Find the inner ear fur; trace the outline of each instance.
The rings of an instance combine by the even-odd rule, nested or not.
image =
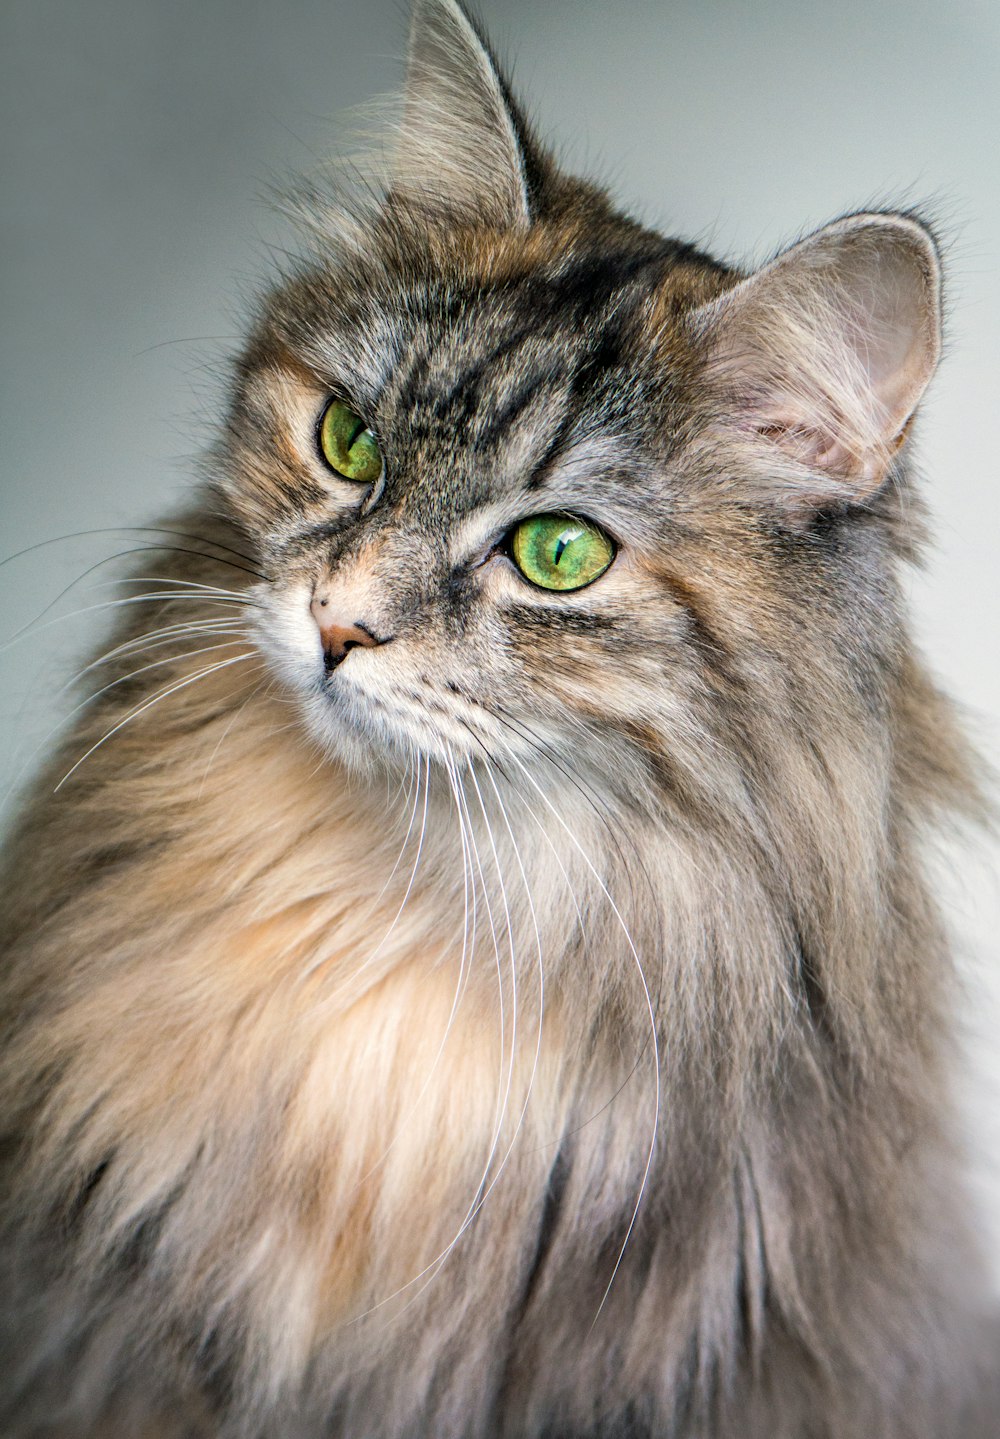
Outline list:
[[[779,257],[696,312],[693,318],[727,426],[771,449],[778,471],[798,478],[784,493],[825,503],[834,498],[863,500],[881,486],[938,359],[940,350],[940,265],[933,235],[920,221],[898,213],[863,213],[837,221],[783,252]]]
[[[534,181],[545,165],[529,139],[524,121],[495,59],[467,13],[455,0],[415,0],[412,15],[403,115],[392,167],[392,190],[397,197],[465,223],[504,229],[524,227],[531,222]]]

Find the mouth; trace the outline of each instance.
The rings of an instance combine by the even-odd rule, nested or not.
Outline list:
[[[491,738],[495,745],[498,737],[485,733],[486,706],[470,704],[457,693],[444,693],[427,681],[417,684],[374,684],[371,676],[351,672],[351,665],[326,671],[315,688],[321,703],[320,724],[324,735],[334,743],[345,729],[354,743],[361,742],[375,754],[410,760],[416,757],[438,760],[447,766],[489,752]]]

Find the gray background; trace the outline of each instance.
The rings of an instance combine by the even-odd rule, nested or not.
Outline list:
[[[344,109],[400,84],[406,5],[384,0],[7,0],[0,9],[3,287],[3,501],[0,557],[67,531],[149,522],[181,497],[209,431],[248,294],[268,271],[268,247],[285,239],[263,192],[336,150]],[[928,570],[911,581],[919,631],[935,667],[966,707],[984,752],[996,757],[1000,732],[999,589],[1000,493],[994,461],[1000,338],[1000,7],[992,0],[869,0],[862,4],[661,0],[481,0],[480,9],[544,135],[555,141],[568,162],[596,174],[647,219],[732,257],[761,259],[802,231],[867,203],[920,204],[938,225],[948,248],[949,354],[926,402],[918,446],[938,542]],[[942,880],[963,946],[967,1053],[963,1105],[1000,1288],[1000,965],[997,847],[981,858],[946,852]],[[56,693],[91,647],[100,611],[69,615],[109,597],[101,568],[80,581],[28,637],[0,652],[0,794],[25,773],[66,700]],[[1,635],[14,634],[88,567],[130,541],[108,534],[49,546],[0,567]]]

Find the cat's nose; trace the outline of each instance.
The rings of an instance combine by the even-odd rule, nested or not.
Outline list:
[[[328,599],[320,594],[313,598],[310,608],[320,633],[325,669],[328,674],[342,662],[353,647],[376,647],[386,642],[360,622],[344,626],[331,612]]]

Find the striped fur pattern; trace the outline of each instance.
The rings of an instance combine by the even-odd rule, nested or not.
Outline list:
[[[750,276],[624,219],[595,188],[561,175],[531,137],[481,38],[453,0],[417,0],[401,141],[385,179],[311,197],[311,253],[264,304],[241,359],[204,492],[123,591],[115,642],[86,675],[97,692],[28,802],[5,868],[0,1076],[3,1433],[11,1439],[598,1439],[942,1439],[971,1433],[982,1303],[950,1132],[947,1043],[951,964],[921,858],[931,825],[979,810],[974,761],[907,634],[899,578],[923,538],[906,459],[911,416],[938,357],[938,275],[934,241],[915,217],[850,216]],[[503,538],[522,517],[551,512],[585,515],[613,535],[618,555],[602,579],[572,594],[537,590],[515,570]],[[378,435],[386,471],[373,487],[338,478],[320,459],[316,423],[331,395],[351,403]],[[333,612],[383,639],[327,673],[310,606],[321,592]]]

